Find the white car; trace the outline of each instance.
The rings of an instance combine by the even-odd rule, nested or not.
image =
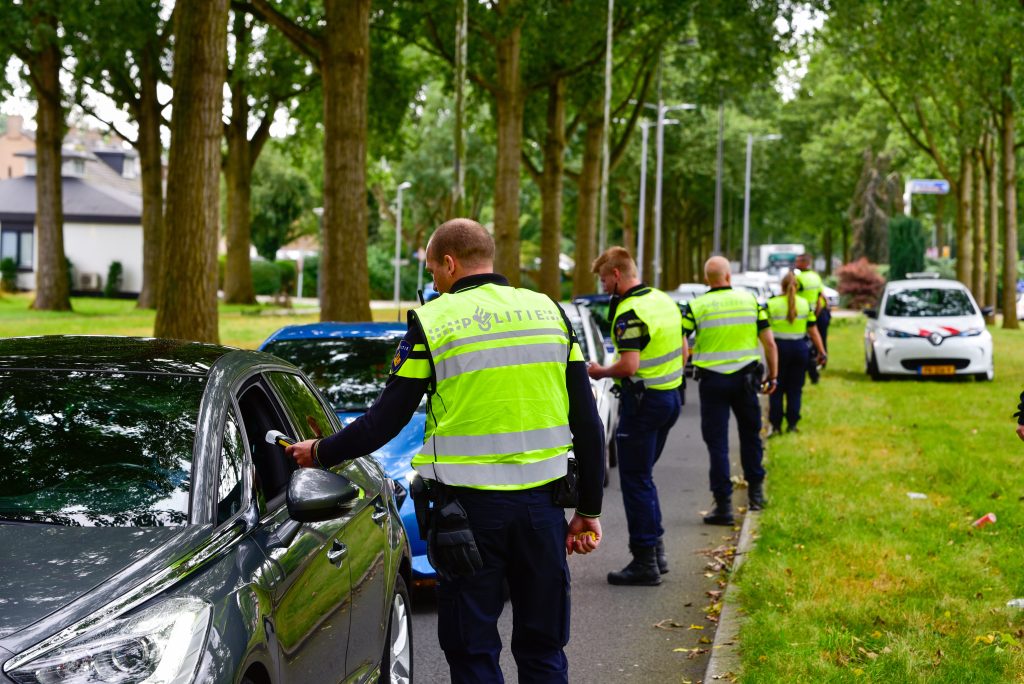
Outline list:
[[[607,352],[603,342],[603,335],[589,308],[583,304],[564,302],[560,304],[572,325],[582,349],[584,360],[606,366],[614,363],[614,354]],[[615,432],[617,428],[619,399],[613,391],[614,380],[610,378],[603,378],[599,380],[590,379],[599,415],[604,425],[608,459],[608,466],[614,466],[618,463],[615,445]]]
[[[878,309],[864,309],[868,319],[864,338],[866,371],[874,381],[892,375],[946,376],[957,375],[970,375],[981,381],[991,380],[994,375],[992,338],[985,326],[984,315],[968,289],[958,281],[928,278],[891,281],[885,286]]]
[[[698,283],[682,283],[674,290],[665,290],[667,294],[676,301],[680,303],[685,303],[709,291],[709,285]]]
[[[840,296],[837,290],[826,285],[822,285],[822,292],[828,304],[829,308],[837,308],[840,303]]]

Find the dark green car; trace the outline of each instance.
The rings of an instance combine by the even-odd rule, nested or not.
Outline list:
[[[268,354],[180,341],[95,337],[39,337],[0,340],[0,679],[28,684],[243,682],[407,682],[411,680],[412,642],[409,600],[410,558],[391,483],[372,459],[356,459],[332,470],[298,469],[268,434],[275,430],[296,440],[329,435],[341,428],[334,413],[297,368]]]

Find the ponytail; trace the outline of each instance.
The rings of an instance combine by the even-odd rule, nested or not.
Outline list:
[[[791,272],[786,274],[781,283],[784,290],[784,294],[787,299],[787,320],[790,324],[797,318],[797,305],[796,301],[798,286],[797,278]]]

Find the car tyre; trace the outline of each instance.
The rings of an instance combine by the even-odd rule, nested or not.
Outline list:
[[[994,378],[994,369],[990,368],[987,372],[977,373],[974,375],[976,382],[991,382]]]
[[[873,351],[866,363],[866,371],[872,381],[879,381],[884,379],[882,374],[880,372],[875,354]]]
[[[395,587],[390,609],[385,645],[382,657],[380,675],[377,684],[410,684],[413,680],[413,640],[410,599],[407,587],[403,578],[400,574],[396,579]]]

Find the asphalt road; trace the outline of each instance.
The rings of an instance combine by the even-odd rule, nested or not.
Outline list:
[[[700,515],[710,507],[707,455],[700,433],[696,385],[691,383],[681,417],[669,436],[666,448],[654,472],[659,490],[670,570],[659,587],[614,587],[606,583],[606,573],[622,568],[629,561],[628,542],[617,469],[613,469],[605,495],[602,520],[604,539],[599,550],[586,556],[571,556],[569,562],[572,575],[572,635],[567,649],[571,681],[597,684],[635,681],[650,684],[702,680],[708,659],[706,652],[691,658],[692,652],[673,652],[678,648],[710,648],[699,641],[702,636],[713,641],[715,624],[706,619],[703,609],[712,602],[705,593],[719,588],[714,579],[705,576],[708,557],[699,553],[732,539],[732,529],[703,525]],[[415,681],[429,683],[450,681],[447,666],[436,639],[436,605],[430,592],[419,591],[414,595]],[[508,603],[498,626],[505,646],[501,662],[507,682],[517,682],[516,667],[509,648],[512,624],[511,608]],[[733,474],[739,473],[734,424],[730,444],[733,454]],[[746,505],[745,493],[734,494],[734,505]],[[691,625],[703,626],[702,630],[690,629]]]

